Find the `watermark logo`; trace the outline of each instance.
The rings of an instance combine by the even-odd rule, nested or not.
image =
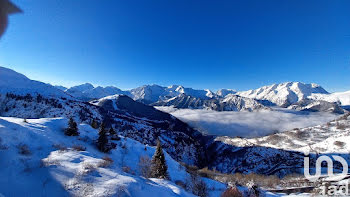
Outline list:
[[[310,161],[309,154],[305,152],[304,163],[304,174],[305,178],[311,182],[315,182],[322,177],[323,182],[321,187],[319,187],[321,196],[350,196],[348,182],[344,182],[339,184],[333,185],[330,183],[333,181],[340,181],[346,178],[348,174],[348,164],[346,160],[342,157],[335,155],[328,156],[324,155],[317,158],[315,165],[315,171],[316,171],[314,175],[310,175]],[[334,174],[333,167],[333,161],[338,161],[342,166],[342,172]],[[322,163],[326,161],[327,167],[327,172],[322,174]]]
[[[309,180],[310,182],[314,182],[318,180],[322,176],[328,181],[338,181],[342,180],[347,177],[348,171],[348,165],[347,161],[343,158],[337,155],[328,156],[324,155],[317,158],[315,167],[316,171],[314,175],[310,175],[310,159],[307,152],[306,152],[306,156],[304,158],[304,174],[305,178]],[[342,172],[340,173],[334,174],[333,167],[333,160],[339,162],[342,166]],[[326,162],[327,164],[327,173],[322,175],[322,165],[321,167],[322,162]]]

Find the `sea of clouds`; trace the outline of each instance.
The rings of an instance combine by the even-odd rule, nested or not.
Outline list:
[[[285,131],[297,128],[301,128],[323,124],[334,119],[338,116],[331,113],[322,113],[318,112],[310,113],[305,113],[283,109],[276,109],[273,111],[247,112],[221,112],[209,110],[195,109],[175,109],[171,107],[157,107],[157,109],[170,113],[181,120],[189,124],[204,133],[215,135],[235,137],[237,136],[250,138],[264,136],[272,133]]]

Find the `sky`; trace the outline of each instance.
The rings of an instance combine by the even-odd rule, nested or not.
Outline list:
[[[247,90],[270,84],[288,81],[299,81],[309,83],[318,83],[330,92],[350,90],[350,1],[298,0],[217,0],[137,0],[133,1],[117,0],[37,0],[33,1],[21,0],[13,0],[25,13],[10,16],[10,25],[6,33],[0,40],[0,65],[13,69],[26,75],[30,78],[58,85],[71,86],[86,82],[104,86],[113,85],[123,89],[129,89],[146,84],[157,84],[166,86],[174,84],[200,89],[207,88],[213,90],[228,88],[239,90]]]

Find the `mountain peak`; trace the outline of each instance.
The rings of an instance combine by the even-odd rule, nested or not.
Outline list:
[[[299,82],[285,82],[278,84],[273,84],[268,86],[264,86],[260,88],[253,90],[238,92],[235,94],[242,96],[259,100],[266,100],[271,102],[277,105],[286,107],[292,104],[300,101],[312,95],[317,93],[322,94],[328,94],[328,92],[320,86],[316,84],[310,84]]]

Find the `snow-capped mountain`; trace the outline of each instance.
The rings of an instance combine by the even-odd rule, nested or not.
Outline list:
[[[323,111],[328,112],[343,113],[338,105],[343,104],[349,104],[348,96],[348,92],[330,94],[320,86],[316,84],[307,84],[299,82],[285,82],[287,83],[276,84],[262,87],[258,89],[239,92],[231,89],[220,89],[215,93],[209,90],[197,90],[176,85],[166,87],[157,85],[146,85],[130,90],[124,91],[112,86],[102,87],[95,87],[91,84],[87,83],[67,89],[66,92],[78,99],[88,101],[98,99],[116,94],[120,95],[123,94],[128,96],[137,101],[154,106],[173,106],[177,108],[207,109],[221,111],[253,111],[263,109],[267,109],[272,105],[303,111]],[[322,102],[314,102],[314,100],[322,100]],[[332,102],[338,102],[336,105]]]
[[[285,82],[287,83],[275,84],[268,86],[266,86],[253,90],[238,92],[236,94],[244,97],[253,98],[259,100],[266,100],[275,104],[282,107],[287,107],[294,103],[298,102],[316,93],[321,94],[330,94],[320,86],[316,84],[307,84],[299,82]]]
[[[228,89],[221,89],[217,91],[216,94],[221,97],[224,97],[228,95],[229,94],[234,94],[238,92],[236,90]]]
[[[330,94],[314,94],[308,97],[311,99],[316,100],[322,100],[330,102],[334,102],[338,103],[343,106],[350,106],[350,91],[346,91],[344,92],[338,92]]]
[[[207,109],[219,111],[254,111],[263,109],[268,110],[269,108],[264,106],[255,100],[253,99],[242,97],[236,95],[230,94],[223,98],[207,99],[203,99],[191,96],[185,94],[181,94],[177,96],[167,100],[159,101],[151,105],[156,106],[170,106],[181,109]]]
[[[31,80],[22,74],[21,74],[10,69],[4,67],[0,67],[0,94],[13,93],[19,95],[33,94],[36,95],[39,93],[42,95],[50,97],[61,98],[59,97],[67,98],[71,98],[69,95],[49,84],[33,80]]]
[[[328,112],[342,114],[346,111],[340,107],[337,103],[333,102],[329,102],[322,100],[318,100],[304,99],[300,101],[299,101],[296,103],[294,103],[287,108],[292,109],[300,111],[319,112]]]
[[[80,99],[84,101],[88,101],[90,100],[97,99],[116,94],[125,94],[129,95],[129,93],[125,91],[120,90],[120,89],[113,86],[101,87],[102,86],[95,87],[91,84],[89,83],[85,83],[85,84],[74,86],[66,90],[67,93],[73,96],[78,99]]]
[[[186,88],[182,86],[174,85],[168,87],[164,87],[157,85],[146,85],[130,90],[131,97],[135,100],[137,100],[143,102],[147,104],[153,103],[175,97],[180,95],[183,94],[189,95],[189,96],[201,99],[209,99],[215,97],[215,93],[214,93],[209,90],[197,90],[190,88]]]
[[[54,87],[62,91],[66,91],[68,89],[66,87],[59,85],[55,85]]]

